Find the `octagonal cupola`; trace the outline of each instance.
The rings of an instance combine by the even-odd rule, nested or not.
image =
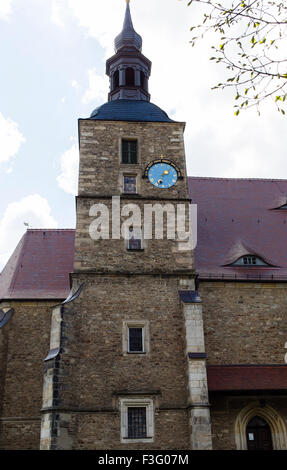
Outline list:
[[[150,101],[150,96],[148,90],[148,82],[151,70],[151,63],[142,53],[142,37],[135,31],[132,20],[130,9],[129,0],[127,0],[124,22],[122,32],[115,38],[115,55],[108,59],[106,65],[106,72],[110,79],[110,91],[108,97],[109,101],[121,99],[141,100]]]

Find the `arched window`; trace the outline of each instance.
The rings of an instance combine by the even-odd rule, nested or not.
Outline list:
[[[273,448],[272,441],[271,432],[270,428],[268,424],[263,418],[258,416],[254,416],[248,423],[246,429],[246,434],[247,446],[248,450],[272,450]]]
[[[133,68],[127,68],[126,71],[126,86],[135,86],[135,72]]]
[[[119,72],[118,70],[114,73],[113,78],[113,90],[114,90],[119,87]]]
[[[140,74],[141,87],[145,90],[146,90],[146,77],[144,73],[144,72],[141,71]]]

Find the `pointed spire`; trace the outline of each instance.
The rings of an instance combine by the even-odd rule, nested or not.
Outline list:
[[[142,39],[140,35],[136,33],[133,26],[129,4],[131,0],[126,0],[126,9],[124,23],[122,32],[116,37],[115,42],[115,52],[117,52],[124,47],[127,48],[135,48],[140,51],[142,50]]]

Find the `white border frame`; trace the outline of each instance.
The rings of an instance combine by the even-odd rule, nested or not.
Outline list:
[[[121,425],[121,443],[147,443],[154,442],[154,404],[152,399],[146,398],[121,398],[120,401]],[[139,439],[128,439],[128,407],[146,407],[146,417],[147,437]]]

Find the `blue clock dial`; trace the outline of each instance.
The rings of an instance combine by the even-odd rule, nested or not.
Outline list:
[[[151,183],[155,186],[161,189],[166,189],[171,187],[177,182],[178,176],[177,170],[171,165],[166,163],[156,163],[152,165],[148,172],[148,178]]]

